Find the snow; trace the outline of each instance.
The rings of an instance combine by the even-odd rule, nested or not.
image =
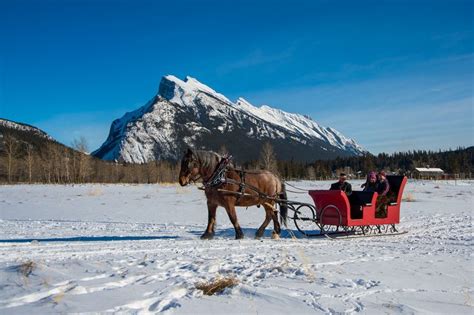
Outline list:
[[[253,105],[242,97],[240,97],[234,106],[242,110],[246,111],[259,118],[269,123],[283,128],[301,137],[317,138],[327,142],[336,147],[350,151],[356,154],[359,154],[365,150],[352,139],[347,138],[333,128],[327,128],[323,127],[309,117],[301,114],[290,113],[264,105],[257,107]]]
[[[212,313],[245,314],[273,314],[277,313],[322,314],[388,313],[393,314],[432,313],[468,314],[473,312],[473,284],[472,181],[410,181],[405,190],[414,202],[403,202],[399,229],[409,232],[405,235],[345,240],[311,239],[301,238],[290,221],[289,228],[299,237],[293,240],[285,229],[280,240],[270,239],[271,225],[262,240],[254,240],[253,235],[264,219],[264,210],[254,207],[237,209],[246,238],[240,241],[234,240],[234,232],[223,209],[218,210],[216,237],[213,241],[201,241],[199,237],[208,221],[204,195],[194,186],[182,188],[173,184],[163,185],[29,185],[1,186],[0,195],[0,314],[29,314],[75,312],[113,312],[193,314]],[[214,296],[205,296],[194,286],[198,282],[232,275],[240,281],[238,285]],[[317,189],[327,188],[331,182],[306,182],[291,182],[298,187]],[[37,266],[27,278],[18,272],[18,265],[32,260]],[[310,202],[309,195],[290,193],[288,198]],[[354,181],[352,186],[357,187],[362,182]]]
[[[422,172],[434,172],[443,173],[445,172],[441,169],[439,168],[416,168],[417,171]]]
[[[50,140],[54,141],[54,139],[45,132],[35,127],[26,124],[18,123],[5,119],[1,119],[0,117],[0,126],[7,128],[18,130],[26,132],[30,132],[48,140]]]
[[[326,142],[329,145],[354,154],[362,154],[365,150],[352,139],[347,138],[334,129],[321,126],[316,122],[307,116],[287,112],[264,105],[257,108],[241,97],[234,103],[224,96],[194,78],[188,76],[184,81],[172,75],[164,76],[160,83],[158,94],[144,106],[114,121],[108,138],[101,147],[93,153],[103,159],[110,160],[122,160],[129,163],[143,163],[158,159],[177,159],[176,152],[181,152],[183,148],[178,148],[177,140],[184,137],[175,129],[179,129],[175,122],[185,120],[201,124],[200,128],[196,129],[196,139],[200,129],[216,130],[222,133],[240,128],[247,130],[244,126],[249,123],[255,126],[255,130],[246,132],[248,136],[260,139],[293,139],[301,143],[310,143],[315,140]],[[213,121],[217,119],[225,122],[221,126],[212,127],[204,122],[208,120]],[[192,146],[193,142],[186,144]]]
[[[182,104],[189,105],[196,96],[201,92],[209,94],[225,103],[233,103],[223,95],[217,92],[211,88],[195,79],[189,76],[188,75],[184,81],[172,75],[167,75],[162,79],[175,83],[175,90],[173,98],[169,99],[172,102],[177,102]],[[184,102],[183,98],[188,99]]]

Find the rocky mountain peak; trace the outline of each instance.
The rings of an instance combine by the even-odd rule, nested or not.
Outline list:
[[[282,159],[311,160],[363,154],[364,150],[352,139],[345,137],[334,129],[321,126],[314,120],[300,114],[290,113],[265,105],[257,107],[242,97],[233,102],[213,89],[194,78],[188,76],[183,80],[171,75],[166,75],[161,80],[158,93],[144,106],[114,121],[107,139],[101,147],[92,154],[107,160],[120,160],[133,163],[142,163],[158,159],[177,160],[184,149],[188,147],[202,149],[217,150],[224,144],[233,155],[241,160],[253,160],[258,158],[261,144],[269,141],[275,148],[278,158]]]

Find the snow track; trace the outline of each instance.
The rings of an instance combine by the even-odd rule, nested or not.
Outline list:
[[[344,240],[291,238],[286,230],[279,241],[270,239],[270,228],[263,240],[254,240],[252,236],[265,217],[263,211],[257,208],[239,209],[238,213],[246,238],[237,242],[224,211],[219,210],[216,240],[199,241],[207,219],[204,196],[194,187],[183,189],[172,186],[149,185],[3,186],[0,192],[0,313],[7,314],[78,312],[116,312],[193,314],[210,313],[245,314],[288,313],[300,314],[321,313],[325,314],[384,313],[410,314],[415,313],[473,313],[472,215],[472,187],[470,181],[455,186],[453,182],[417,182],[408,184],[406,191],[414,196],[415,202],[403,203],[401,229],[408,230],[408,234],[390,237]],[[206,296],[194,286],[199,282],[227,276],[238,278],[238,285],[214,296]],[[22,275],[20,266],[28,261],[34,262],[35,266],[30,276]],[[327,182],[303,182],[296,185],[317,188],[327,187]],[[289,198],[309,202],[309,197],[298,195]],[[17,242],[25,239],[35,239],[39,241]]]

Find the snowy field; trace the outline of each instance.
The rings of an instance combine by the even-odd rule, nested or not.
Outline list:
[[[0,186],[0,314],[31,314],[77,312],[110,312],[194,314],[308,314],[312,313],[343,314],[361,313],[374,314],[411,314],[415,313],[472,314],[474,282],[472,213],[473,209],[473,182],[409,182],[404,192],[414,200],[402,204],[400,229],[409,233],[398,236],[343,240],[291,238],[286,230],[279,241],[270,239],[271,224],[263,240],[254,240],[253,235],[264,219],[264,211],[255,207],[237,209],[246,240],[234,241],[234,231],[223,208],[218,210],[216,237],[213,241],[201,241],[199,237],[208,222],[204,194],[194,186],[183,188],[173,185],[78,185],[74,186],[34,185]],[[230,276],[237,277],[239,284],[217,295],[207,296],[195,287],[196,283]],[[301,188],[328,188],[329,182],[294,182]],[[288,193],[290,199],[310,202],[309,196]],[[26,262],[32,262],[31,275],[24,267]],[[288,226],[298,234],[292,223]]]

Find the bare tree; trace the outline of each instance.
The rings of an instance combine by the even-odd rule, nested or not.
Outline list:
[[[18,148],[19,144],[16,138],[12,135],[9,133],[5,133],[3,134],[3,138],[7,159],[7,174],[8,182],[11,183],[12,179],[13,168],[17,153],[18,153]]]
[[[56,183],[61,183],[62,181],[62,164],[61,153],[58,145],[54,144],[52,147],[52,155],[50,158],[52,159],[53,167],[53,175]]]
[[[70,183],[71,182],[70,177],[69,163],[70,163],[69,151],[65,146],[63,156],[64,161],[65,173],[65,181],[66,183]]]
[[[315,168],[313,166],[309,166],[308,168],[307,166],[307,175],[308,179],[312,180],[316,179],[316,175]]]
[[[81,182],[85,182],[88,175],[89,175],[90,171],[90,166],[88,152],[89,150],[87,141],[85,137],[82,136],[78,139],[74,139],[72,143],[72,147],[76,150],[79,151],[78,163],[77,168],[78,180]]]
[[[260,155],[259,164],[260,168],[264,169],[277,173],[278,171],[276,156],[272,145],[268,142],[266,142],[263,146]]]
[[[46,145],[45,155],[43,161],[43,167],[45,180],[47,183],[51,183],[52,178],[53,180],[54,173],[53,175],[54,169],[54,144],[51,142],[47,142]]]
[[[72,148],[73,148],[78,151],[83,153],[88,154],[89,151],[87,139],[84,136],[80,136],[77,140],[77,138],[73,140],[72,144]]]
[[[25,154],[26,152],[25,159],[27,164],[28,172],[28,181],[31,185],[32,181],[32,173],[34,161],[34,146],[29,143],[25,143]]]

